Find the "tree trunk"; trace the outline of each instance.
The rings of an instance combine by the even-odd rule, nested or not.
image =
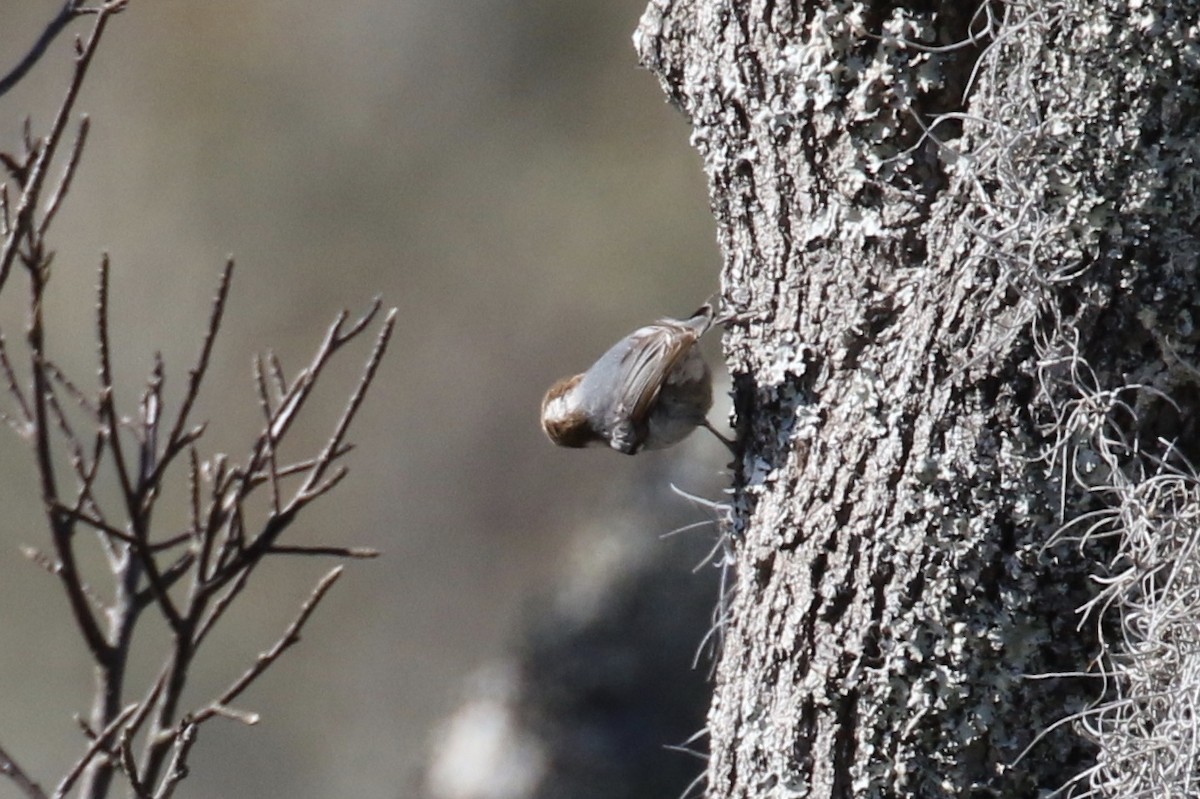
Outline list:
[[[1197,2],[1082,0],[1043,3],[867,2],[652,0],[634,38],[639,54],[692,124],[692,141],[703,157],[724,258],[723,295],[737,315],[725,339],[743,455],[735,479],[733,538],[739,571],[710,718],[710,797],[1027,797],[1081,779],[1103,791],[1160,788],[1130,776],[1131,764],[1112,741],[1112,713],[1136,706],[1138,684],[1127,657],[1153,634],[1129,629],[1129,598],[1162,595],[1142,581],[1158,567],[1130,553],[1131,528],[1153,542],[1166,526],[1185,542],[1160,557],[1177,572],[1189,535],[1176,529],[1197,507],[1195,484],[1196,326],[1200,116]],[[1085,715],[1083,724],[1054,724],[1106,697],[1108,715]],[[1114,577],[1091,617],[1079,611],[1098,593],[1096,575]],[[1144,677],[1161,695],[1180,665]],[[1153,493],[1164,475],[1174,480],[1165,498]],[[1198,768],[1182,748],[1183,774]],[[1106,681],[1080,676],[1091,668],[1108,674]]]

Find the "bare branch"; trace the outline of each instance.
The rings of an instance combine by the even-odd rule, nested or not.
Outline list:
[[[189,490],[190,504],[189,502],[191,532],[194,537],[201,535],[200,523],[201,511],[201,471],[199,455],[194,445],[189,445]]]
[[[134,535],[133,549],[146,572],[147,577],[151,590],[151,594],[168,623],[176,634],[185,634],[186,623],[173,601],[168,593],[170,586],[161,573],[155,560],[153,553],[144,538]]]
[[[154,592],[155,599],[172,629],[178,632],[183,627],[183,620],[169,595],[147,541],[148,532],[144,527],[146,516],[143,500],[145,493],[153,490],[141,479],[146,469],[146,463],[140,464],[142,469],[137,486],[132,482],[123,450],[120,433],[121,423],[116,409],[109,330],[109,286],[110,262],[106,253],[101,262],[97,294],[97,320],[96,324],[101,392],[99,409],[103,426],[108,430],[107,441],[111,458],[118,478],[131,527],[132,544]]]
[[[33,420],[32,412],[17,379],[7,352],[5,337],[0,332],[0,370],[2,370],[10,393],[14,398],[21,412],[23,421],[26,426],[32,424]]]
[[[32,410],[35,455],[43,502],[46,508],[57,559],[56,569],[79,628],[96,662],[102,664],[109,662],[113,653],[89,604],[83,588],[83,580],[76,566],[73,539],[74,521],[54,509],[59,503],[57,481],[50,440],[50,401],[51,391],[45,356],[43,321],[43,298],[45,271],[42,267],[30,270],[30,291],[31,315],[27,337],[30,350],[30,369],[33,377]]]
[[[143,395],[140,407],[141,418],[138,480],[139,506],[143,512],[149,512],[149,503],[156,494],[159,486],[159,481],[154,479],[157,468],[157,437],[162,411],[162,395],[165,378],[165,367],[163,363],[161,352],[155,352],[154,365],[148,385]]]
[[[320,461],[320,456],[318,456],[277,468],[276,473],[278,477],[283,477],[301,474],[310,471],[316,467]],[[255,488],[267,481],[271,476],[261,470],[248,476],[247,483],[249,487]],[[332,460],[336,460],[346,455],[354,449],[353,445],[344,444],[333,453]]]
[[[127,728],[121,731],[119,742],[118,751],[121,767],[130,783],[131,791],[136,799],[151,799],[151,796],[139,775],[138,768],[132,750],[132,736]]]
[[[398,311],[394,307],[389,312],[354,393],[349,400],[332,436],[318,460],[318,464],[309,476],[303,491],[308,491],[317,485],[327,467],[331,463],[364,399],[384,355],[393,332]],[[373,316],[380,306],[377,299],[375,306],[365,319]],[[354,330],[354,336],[362,329],[361,325]]]
[[[7,237],[11,229],[11,221],[10,206],[8,195],[7,185],[0,182],[0,237]],[[0,151],[0,162],[4,163],[6,167],[11,168],[12,160],[4,153]]]
[[[189,382],[180,409],[168,438],[167,451],[163,459],[164,463],[169,462],[175,452],[187,445],[183,443],[183,431],[187,424],[191,410],[199,394],[200,387],[208,368],[215,339],[221,325],[231,284],[234,267],[234,260],[229,258],[219,280],[217,291],[213,301],[210,316],[196,365],[189,372]]]
[[[158,542],[153,543],[142,541],[136,537],[109,524],[99,517],[85,512],[79,507],[71,507],[55,502],[55,510],[106,535],[136,547],[143,547],[149,552],[158,552],[178,546],[191,540],[191,532],[180,533]]]
[[[161,583],[163,587],[169,589],[185,575],[195,561],[196,557],[194,552],[189,551],[180,555],[177,560],[161,572]]]
[[[295,546],[287,545],[275,545],[266,550],[266,554],[275,554],[342,557],[354,559],[372,559],[378,557],[381,553],[377,550],[372,548],[358,547]]]
[[[205,521],[199,533],[202,539],[200,549],[199,568],[195,578],[198,583],[207,582],[215,571],[211,563],[212,554],[220,531],[230,509],[226,507],[226,493],[231,477],[228,469],[226,456],[219,454],[210,464],[206,464],[206,471],[211,477],[212,486]]]
[[[214,704],[213,709],[215,715],[250,726],[257,725],[261,720],[260,714],[250,711],[242,710],[225,705]]]
[[[265,447],[265,455],[270,481],[270,490],[272,512],[277,515],[281,509],[281,503],[276,451],[276,442],[272,436],[272,410],[266,373],[262,357],[257,357],[255,361],[255,380],[258,390],[260,407],[264,415],[265,425],[262,436]]]
[[[55,193],[48,204],[42,221],[38,226],[38,236],[44,236],[57,212],[68,191],[82,154],[90,128],[90,118],[85,114],[81,118],[78,132],[69,158]]]
[[[20,548],[21,554],[37,566],[52,576],[62,579],[62,565],[49,555],[33,547],[24,546]],[[97,612],[103,612],[105,607],[103,602],[87,582],[79,582],[79,592],[91,605]]]
[[[335,352],[362,332],[374,318],[381,306],[380,300],[376,299],[369,310],[347,330],[342,329],[348,318],[348,313],[343,310],[329,328],[324,339],[318,347],[308,367],[301,372],[280,404],[271,433],[275,440],[281,440],[285,434],[314,387],[326,363]]]
[[[208,614],[197,627],[194,638],[195,646],[199,645],[228,608],[244,588],[251,572],[247,569],[243,569],[237,575],[232,584],[227,587],[224,593],[219,595],[208,610]]]
[[[276,389],[280,396],[286,395],[289,389],[288,382],[286,379],[282,364],[277,355],[273,352],[269,352],[267,356],[272,374],[276,385]]]
[[[184,719],[174,741],[173,748],[173,754],[165,775],[158,789],[154,795],[154,799],[169,799],[180,781],[188,775],[187,759],[196,740],[197,734],[197,724],[189,719]]]
[[[288,649],[300,640],[300,632],[306,622],[328,591],[341,575],[344,567],[338,566],[325,575],[319,582],[303,605],[296,619],[288,626],[283,635],[269,651],[260,655],[254,664],[213,703],[198,712],[195,717],[196,725],[220,713],[217,707],[226,707],[234,700],[281,656]]]
[[[57,427],[66,441],[71,453],[71,460],[77,475],[87,472],[86,460],[83,449],[83,445],[58,401],[57,396],[53,389],[52,385],[48,383],[45,400]],[[47,369],[47,374],[51,373]]]
[[[53,40],[79,13],[77,9],[80,0],[67,0],[56,16],[49,22],[31,49],[12,70],[0,79],[0,97],[6,93],[21,80],[43,55]]]
[[[52,799],[63,799],[97,754],[107,747],[116,731],[130,719],[139,708],[139,704],[129,704],[98,735],[91,731],[91,745],[66,774],[56,788]]]
[[[0,373],[19,410],[21,435],[30,440],[54,550],[50,555],[30,549],[26,554],[59,579],[81,632],[98,667],[91,715],[82,725],[89,738],[85,751],[60,780],[54,799],[76,792],[94,799],[107,795],[119,770],[128,777],[130,795],[138,799],[169,799],[185,775],[199,724],[217,715],[253,724],[258,716],[230,705],[298,640],[305,624],[342,572],[339,566],[320,580],[280,639],[223,692],[194,715],[180,715],[185,689],[197,648],[237,598],[265,554],[372,559],[379,552],[359,547],[276,545],[276,540],[306,504],[333,489],[347,473],[338,462],[352,447],[343,440],[369,386],[394,328],[395,310],[389,316],[331,436],[317,455],[284,465],[277,452],[332,356],[379,318],[380,300],[354,320],[344,311],[328,329],[307,367],[290,383],[273,352],[258,358],[255,373],[264,422],[245,462],[233,467],[222,454],[205,463],[195,445],[206,427],[190,422],[227,305],[235,263],[227,260],[179,409],[172,413],[165,406],[165,365],[158,353],[134,421],[120,416],[112,345],[111,264],[106,253],[99,266],[95,323],[99,390],[83,392],[49,359],[44,314],[53,253],[44,240],[70,191],[89,137],[90,119],[83,115],[53,191],[47,182],[89,66],[110,17],[124,8],[127,0],[70,0],[17,70],[0,81],[0,94],[24,74],[67,20],[84,13],[96,17],[87,40],[76,38],[74,68],[66,95],[45,138],[36,138],[26,119],[22,154],[0,158],[20,192],[10,208],[7,189],[0,184],[0,290],[17,262],[29,277],[28,375],[17,372],[0,336]],[[146,608],[156,608],[171,629],[170,653],[141,703],[124,704],[135,626]],[[190,502],[188,527],[164,532],[150,524],[171,463],[186,449]],[[86,561],[81,542],[92,542],[91,530],[108,555],[111,597],[103,603],[84,581],[75,558]],[[0,767],[31,799],[45,799],[45,793],[0,750]],[[265,522],[246,500],[264,485],[272,494]],[[295,495],[284,497],[287,476],[297,476]],[[121,500],[100,502],[115,485]],[[187,586],[187,600],[181,599],[180,580]],[[143,748],[140,759],[134,752],[135,738]],[[64,394],[84,412],[74,412]],[[74,474],[61,461],[68,456]]]
[[[122,449],[120,434],[121,425],[115,405],[109,326],[109,286],[110,264],[109,257],[106,252],[102,257],[97,290],[96,332],[98,347],[99,373],[101,391],[98,409],[102,424],[108,429],[107,441],[114,465],[131,519],[138,516],[134,488],[131,482]]]
[[[345,449],[343,439],[372,381],[393,331],[397,312],[392,308],[377,338],[362,375],[336,426],[335,431],[320,454],[315,458],[304,484],[283,509],[272,513],[264,526],[244,549],[244,554],[234,561],[221,560],[220,564],[229,566],[213,572],[213,588],[233,578],[238,570],[252,564],[265,553],[305,506],[334,488],[347,475],[344,468],[325,478],[325,471]],[[240,476],[235,494],[223,501],[232,501],[235,519],[242,501],[251,491],[257,482],[272,441],[281,439],[312,390],[324,366],[335,351],[362,332],[379,311],[381,305],[378,298],[365,315],[347,328],[347,312],[341,313],[330,328],[307,369],[302,371],[274,414],[274,418],[258,439],[248,467]],[[241,542],[231,536],[238,529],[231,525],[222,555],[232,552],[231,547]],[[210,526],[216,518],[210,510]]]
[[[382,298],[377,296],[366,313],[357,320],[348,330],[341,331],[341,323],[345,322],[346,314],[342,314],[342,321],[334,328],[339,332],[333,342],[335,350],[360,335],[372,322],[382,306]],[[389,315],[394,315],[395,309]]]
[[[164,666],[143,699],[135,705],[135,710],[126,727],[130,736],[136,736],[147,718],[165,687],[169,674],[169,666]]]
[[[98,422],[100,418],[99,410],[93,402],[80,390],[76,384],[72,381],[51,361],[46,361],[45,366],[49,375],[60,385],[64,388],[71,397],[88,415],[94,421]]]
[[[62,136],[94,54],[112,15],[123,9],[125,2],[107,2],[93,10],[96,17],[89,39],[81,47],[75,60],[75,69],[65,98],[59,109],[49,134],[24,183],[22,194],[10,229],[0,249],[0,291],[6,283],[22,237],[35,230],[33,215],[46,174]],[[27,150],[33,152],[32,137],[26,134]],[[78,10],[74,0],[68,0],[73,13]],[[41,53],[35,45],[35,60]]]
[[[28,776],[4,749],[0,747],[0,773],[12,780],[28,799],[47,799],[46,795],[40,786]]]
[[[340,468],[322,482],[311,487],[307,485],[298,492],[293,501],[296,511],[314,500],[333,490],[348,474],[348,470],[345,466]]]

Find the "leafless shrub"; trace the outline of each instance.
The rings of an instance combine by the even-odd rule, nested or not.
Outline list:
[[[281,536],[305,508],[337,486],[346,474],[347,434],[384,355],[394,327],[395,309],[381,320],[378,300],[357,320],[342,312],[328,329],[307,366],[289,377],[274,355],[258,357],[254,371],[263,423],[241,460],[200,452],[206,425],[191,418],[223,320],[234,264],[226,264],[179,407],[170,410],[165,400],[166,366],[158,356],[134,413],[119,410],[110,337],[109,258],[100,265],[96,319],[98,384],[88,387],[65,374],[50,355],[51,334],[43,315],[53,257],[46,236],[67,193],[87,140],[88,120],[82,117],[67,156],[57,159],[81,84],[108,22],[126,6],[123,0],[89,6],[70,0],[28,57],[0,84],[7,88],[41,55],[47,41],[71,20],[87,14],[93,19],[88,37],[75,40],[75,67],[66,95],[48,134],[36,138],[27,122],[21,154],[0,153],[9,183],[0,188],[0,290],[15,290],[15,276],[26,277],[28,298],[25,336],[17,349],[0,337],[0,378],[12,402],[6,421],[31,447],[49,532],[48,550],[25,553],[58,579],[96,668],[95,695],[89,719],[79,721],[85,737],[82,754],[48,792],[0,748],[0,769],[26,797],[106,796],[120,773],[137,799],[167,799],[187,774],[189,754],[202,724],[218,716],[253,724],[258,716],[235,706],[241,694],[296,642],[305,623],[340,575],[340,566],[324,575],[277,642],[213,699],[194,707],[183,707],[183,691],[198,653],[266,558],[283,555],[370,558],[375,551],[335,545],[303,547],[286,544]],[[375,327],[375,343],[331,433],[316,453],[287,461],[279,453],[335,354]],[[158,676],[143,687],[126,683],[133,639],[148,611],[164,620],[170,638]],[[189,511],[186,527],[164,531],[155,511],[168,486],[186,487]],[[88,585],[79,566],[80,548],[94,544],[103,552],[108,585]],[[52,165],[61,161],[63,170],[48,201],[41,203]]]

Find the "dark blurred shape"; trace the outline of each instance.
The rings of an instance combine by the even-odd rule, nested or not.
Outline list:
[[[710,698],[707,657],[695,666],[696,654],[710,627],[719,591],[716,568],[692,569],[705,558],[716,532],[711,526],[666,541],[652,538],[634,533],[586,533],[578,539],[583,550],[555,593],[529,616],[510,660],[486,666],[468,683],[466,700],[439,729],[424,790],[428,799],[621,799],[679,797],[705,768],[702,757],[667,747],[705,748],[702,730]]]

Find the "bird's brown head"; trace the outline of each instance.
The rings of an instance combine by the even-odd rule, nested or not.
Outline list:
[[[541,415],[542,428],[550,440],[556,445],[571,448],[583,448],[602,439],[594,430],[586,413],[575,403],[572,392],[584,375],[581,374],[559,380],[550,388],[542,402]]]

